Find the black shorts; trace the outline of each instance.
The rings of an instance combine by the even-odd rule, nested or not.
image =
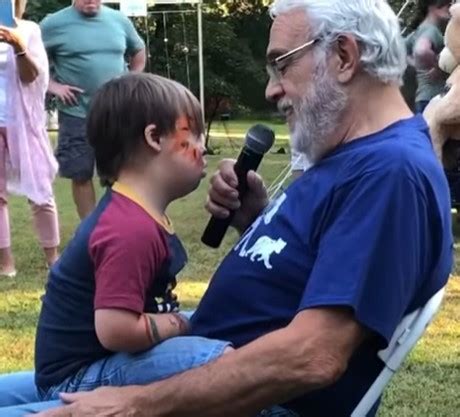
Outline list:
[[[94,175],[95,164],[95,160],[93,148],[89,145],[86,135],[86,119],[73,116],[59,112],[59,125],[58,144],[56,152],[56,157],[59,164],[59,172],[62,177],[78,181],[87,181],[92,179]]]

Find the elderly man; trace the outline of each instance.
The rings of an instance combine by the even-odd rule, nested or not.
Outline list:
[[[240,203],[231,161],[224,161],[213,179],[207,208],[215,215],[226,217],[229,209],[239,209],[234,224],[244,235],[219,267],[193,318],[193,333],[231,341],[237,349],[206,366],[148,386],[100,389],[94,392],[63,396],[71,404],[40,414],[47,417],[158,416],[241,416],[268,415],[322,417],[348,417],[383,366],[376,352],[387,345],[402,316],[422,305],[447,282],[453,260],[449,194],[446,181],[432,149],[427,127],[421,116],[413,117],[400,94],[399,83],[405,68],[405,54],[396,17],[385,0],[277,0],[272,9],[275,18],[268,48],[268,99],[276,101],[288,119],[294,147],[315,164],[269,206],[261,178],[251,172],[248,178],[251,191]]]
[[[86,217],[94,208],[96,199],[92,180],[94,172],[94,157],[93,152],[86,139],[86,124],[85,120],[91,98],[97,89],[107,81],[125,72],[128,68],[132,71],[144,71],[146,56],[144,42],[137,33],[131,21],[120,12],[101,5],[101,0],[74,0],[73,5],[48,16],[41,23],[42,35],[52,66],[53,77],[50,81],[49,92],[58,98],[59,122],[59,135],[56,155],[59,163],[60,175],[72,181],[73,198],[80,218]],[[129,60],[128,65],[125,60],[126,56]]]

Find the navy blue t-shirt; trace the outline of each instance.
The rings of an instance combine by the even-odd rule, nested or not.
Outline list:
[[[309,417],[348,417],[383,366],[376,353],[386,346],[402,317],[425,303],[429,298],[446,284],[453,262],[453,243],[449,191],[442,168],[433,151],[426,123],[420,115],[396,123],[379,132],[343,145],[300,177],[258,218],[220,265],[193,318],[194,334],[232,341],[236,347],[241,347],[267,333],[287,326],[299,311],[320,306],[345,306],[353,309],[356,320],[375,334],[354,355],[344,376],[333,386],[306,395],[286,405]]]

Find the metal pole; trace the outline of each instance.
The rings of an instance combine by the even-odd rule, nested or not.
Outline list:
[[[204,78],[204,70],[203,47],[203,33],[202,10],[202,0],[198,4],[198,43],[199,65],[199,79],[200,97],[200,101],[202,110],[203,118],[203,122],[205,122],[205,101]]]
[[[401,17],[401,16],[406,9],[411,3],[416,4],[416,1],[412,0],[407,0],[403,5],[399,11],[397,15],[398,18]]]

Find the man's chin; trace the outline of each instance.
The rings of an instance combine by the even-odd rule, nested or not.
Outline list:
[[[99,12],[99,8],[90,8],[85,10],[84,9],[83,14],[87,17],[96,17]]]

